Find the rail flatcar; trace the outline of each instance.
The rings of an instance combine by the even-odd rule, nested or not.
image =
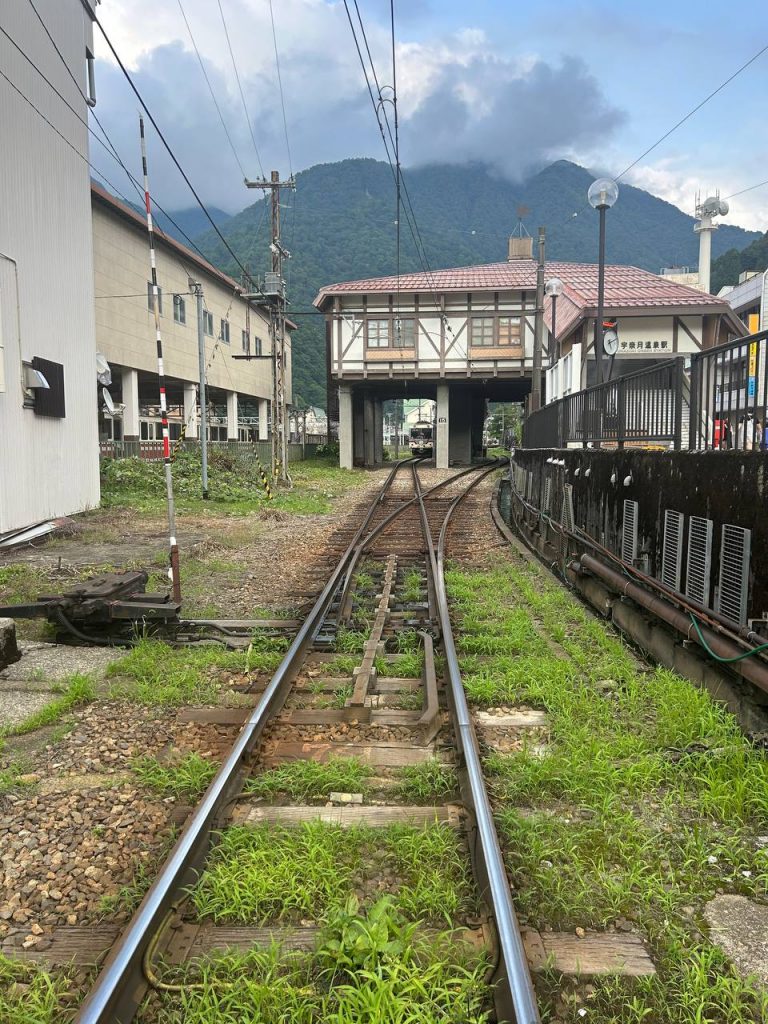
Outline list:
[[[426,421],[417,421],[411,429],[409,443],[409,447],[413,455],[432,457],[433,453],[433,429],[432,424]]]

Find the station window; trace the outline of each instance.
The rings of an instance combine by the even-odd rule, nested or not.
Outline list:
[[[182,325],[186,324],[186,311],[184,298],[179,294],[173,294],[173,311],[174,321]]]
[[[399,348],[410,349],[415,347],[416,341],[416,320],[412,317],[396,317],[392,318],[376,318],[367,320],[367,348]]]
[[[521,317],[508,315],[490,317],[473,317],[471,324],[471,345],[480,347],[520,345]]]
[[[228,320],[222,318],[220,322],[221,324],[220,337],[224,344],[230,344],[230,324]]]
[[[260,337],[256,336],[254,339],[254,355],[259,356],[263,355],[263,342]]]
[[[213,318],[212,313],[204,309],[203,316],[204,334],[210,337],[213,337]]]
[[[491,317],[473,317],[471,324],[471,345],[481,347],[491,347],[494,343],[494,334],[495,318]]]
[[[389,319],[369,319],[367,322],[367,345],[371,348],[384,348],[389,347]]]
[[[498,318],[498,338],[497,342],[499,346],[510,345],[515,345],[519,344],[520,338],[520,317],[514,316],[502,316]]]
[[[152,313],[154,310],[153,286],[150,280],[147,284],[147,302],[148,308]],[[161,316],[163,312],[162,295],[162,288],[158,287],[158,308]]]
[[[241,335],[242,351],[247,354],[250,354],[250,338],[248,330],[242,330]]]

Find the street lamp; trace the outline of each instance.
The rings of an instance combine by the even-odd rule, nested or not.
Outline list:
[[[545,295],[551,297],[552,303],[552,342],[549,362],[551,368],[556,360],[557,351],[556,328],[556,317],[557,299],[560,294],[562,294],[563,284],[559,278],[555,277],[549,279],[545,285]]]
[[[603,328],[604,306],[605,250],[605,211],[614,205],[618,197],[618,185],[611,178],[601,178],[592,183],[588,191],[588,201],[592,207],[599,211],[599,253],[598,276],[598,304],[595,333],[596,381],[600,385],[603,381]]]

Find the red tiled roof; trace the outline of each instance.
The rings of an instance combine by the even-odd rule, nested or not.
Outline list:
[[[650,308],[662,306],[719,307],[724,311],[729,308],[724,300],[632,266],[607,265],[605,269],[605,307],[627,307]],[[399,291],[427,293],[433,292],[535,289],[537,263],[533,260],[522,259],[496,263],[400,275]],[[566,286],[558,308],[558,322],[561,307],[565,316],[566,298],[580,311],[597,305],[598,266],[594,264],[547,262],[546,277],[558,276]],[[338,283],[322,288],[315,300],[315,305],[321,308],[327,298],[338,295],[397,291],[398,277],[388,276]]]

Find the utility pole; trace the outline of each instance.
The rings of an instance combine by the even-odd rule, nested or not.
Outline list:
[[[199,387],[200,421],[199,431],[201,447],[202,475],[202,497],[207,500],[209,496],[208,479],[207,439],[208,425],[206,389],[206,360],[203,309],[204,304],[202,284],[189,279],[190,290],[196,295],[198,344]]]
[[[278,171],[272,171],[269,180],[246,181],[247,188],[257,188],[270,192],[271,204],[271,235],[272,273],[266,276],[264,292],[271,305],[272,362],[273,372],[272,447],[272,477],[279,476],[285,482],[289,482],[287,466],[287,425],[285,363],[285,332],[286,304],[285,285],[282,269],[283,259],[291,257],[280,242],[280,190],[286,188],[295,189],[294,177],[282,182]]]
[[[534,329],[534,341],[532,375],[532,386],[530,408],[531,412],[538,410],[541,406],[542,357],[544,323],[543,318],[545,263],[545,229],[542,225],[539,229],[538,244],[538,261],[536,281],[536,305]]]

